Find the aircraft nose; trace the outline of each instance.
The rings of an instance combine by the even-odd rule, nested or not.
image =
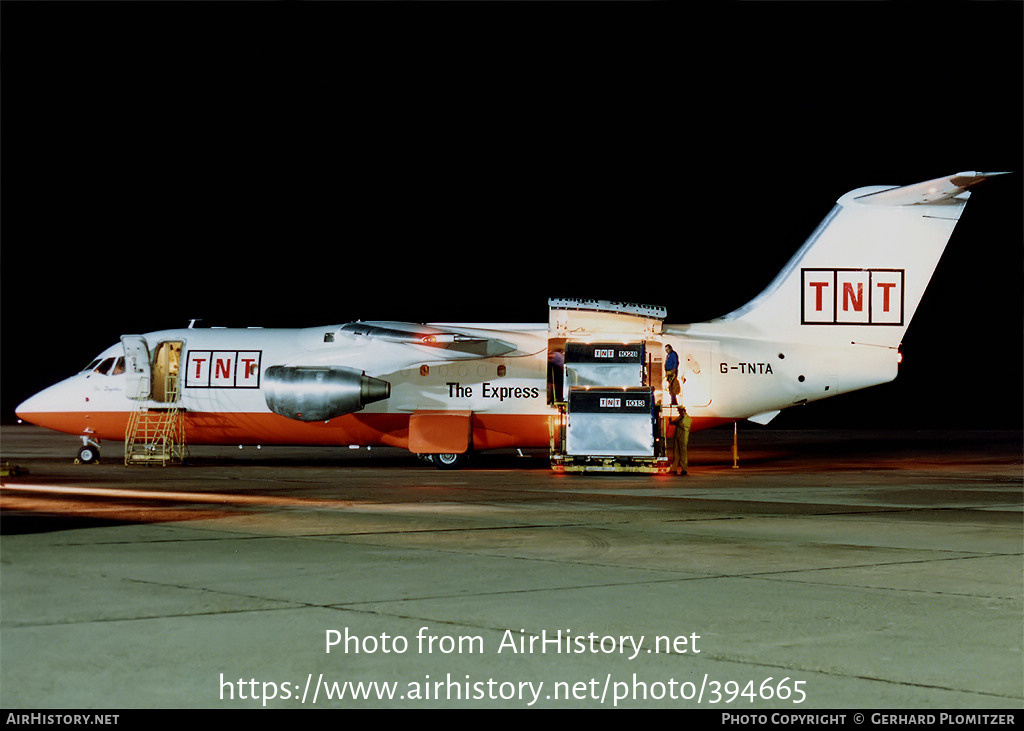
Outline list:
[[[64,423],[66,414],[74,411],[75,407],[74,395],[71,391],[69,381],[62,381],[47,388],[31,396],[16,407],[15,412],[16,416],[23,421],[59,431],[68,431],[68,427]]]
[[[50,387],[31,396],[16,407],[15,412],[16,416],[20,419],[32,423],[38,423],[40,415],[51,410],[50,405],[51,398],[48,392],[53,388]]]
[[[30,397],[24,401],[15,408],[16,417],[22,420],[32,422],[31,415],[39,411],[42,403],[41,395],[42,391]]]

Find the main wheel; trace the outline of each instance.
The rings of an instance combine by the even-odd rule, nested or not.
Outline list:
[[[431,457],[434,464],[441,469],[458,469],[464,465],[466,458],[466,454],[448,453],[435,454]]]

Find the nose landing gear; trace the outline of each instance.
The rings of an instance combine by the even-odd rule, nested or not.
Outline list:
[[[99,462],[100,456],[99,444],[97,440],[87,436],[82,436],[82,446],[78,451],[75,463],[92,464]]]

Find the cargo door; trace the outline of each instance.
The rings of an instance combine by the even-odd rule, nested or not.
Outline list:
[[[121,337],[125,358],[125,395],[129,398],[136,400],[149,400],[151,393],[151,367],[148,346],[144,338],[138,335],[126,335]]]

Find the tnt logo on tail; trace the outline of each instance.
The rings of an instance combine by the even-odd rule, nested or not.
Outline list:
[[[901,269],[837,269],[801,269],[802,290],[801,295],[801,325],[904,325],[904,289],[905,271]]]

